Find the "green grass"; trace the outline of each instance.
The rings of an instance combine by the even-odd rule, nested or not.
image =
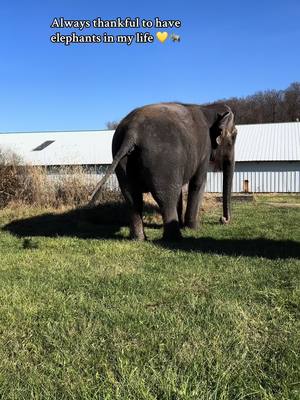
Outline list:
[[[44,210],[1,210],[0,220],[3,229],[0,238],[0,399],[19,399],[177,399],[266,399],[295,400],[300,398],[300,322],[300,260],[299,208],[274,208],[264,204],[241,203],[233,206],[234,221],[228,226],[219,226],[220,207],[205,212],[202,226],[197,232],[186,231],[181,243],[164,244],[160,240],[162,229],[147,228],[148,242],[138,243],[125,240],[129,229],[116,226],[98,226],[78,215],[36,217]],[[7,226],[14,218],[19,221]]]
[[[275,194],[256,194],[255,197],[258,202],[263,203],[269,202],[270,203],[279,203],[296,204],[300,204],[300,194],[279,194],[281,195]]]

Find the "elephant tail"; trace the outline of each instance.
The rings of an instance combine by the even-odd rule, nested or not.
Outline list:
[[[95,206],[99,200],[101,190],[103,186],[107,181],[109,177],[115,170],[119,162],[134,149],[134,143],[132,139],[132,137],[128,137],[126,138],[125,138],[120,148],[113,158],[113,162],[112,162],[103,178],[98,182],[92,194],[91,193],[91,198],[88,204],[88,206]]]

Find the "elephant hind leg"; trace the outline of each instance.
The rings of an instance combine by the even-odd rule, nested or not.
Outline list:
[[[128,197],[128,193],[126,196],[127,198],[127,202],[131,205],[130,216],[131,221],[130,226],[130,238],[136,240],[145,240],[146,236],[144,231],[144,227],[142,218],[143,204],[143,196],[141,192],[132,192]]]
[[[124,197],[129,208],[130,214],[130,238],[137,240],[145,240],[146,238],[144,231],[142,216],[143,208],[143,196],[142,191],[138,188],[134,182],[134,177],[128,176],[128,173],[126,171],[128,158],[124,158],[116,168],[116,172],[121,191]]]
[[[146,239],[142,217],[143,205],[143,196],[141,191],[134,190],[127,186],[121,185],[121,190],[124,197],[126,201],[130,208],[130,238],[135,240],[139,240],[141,241]]]
[[[175,241],[181,239],[181,235],[178,214],[178,208],[177,210],[179,199],[179,192],[169,193],[166,191],[160,193],[152,192],[153,197],[157,202],[160,208],[162,215],[164,226],[163,240],[168,240]]]

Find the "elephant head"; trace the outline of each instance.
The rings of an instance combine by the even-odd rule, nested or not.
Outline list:
[[[211,127],[210,132],[212,148],[211,159],[214,165],[215,170],[223,171],[223,215],[220,220],[221,223],[225,224],[230,221],[231,211],[231,197],[232,183],[235,163],[234,158],[234,148],[237,132],[234,121],[234,115],[228,106],[224,106],[224,111],[216,113],[215,121]]]

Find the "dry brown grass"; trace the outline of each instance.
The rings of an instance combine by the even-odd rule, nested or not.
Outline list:
[[[34,203],[34,192],[33,187],[34,178],[31,167],[22,165],[22,160],[15,153],[8,151],[0,151],[0,206],[5,207],[14,200],[19,201],[21,199],[26,203]]]
[[[81,206],[87,203],[93,187],[88,181],[87,174],[82,166],[78,166],[70,167],[66,166],[60,168],[57,174],[54,179],[52,178],[51,184],[53,192],[53,205],[57,207],[69,205],[77,207],[77,206]]]
[[[87,180],[87,175],[83,167],[79,166],[71,167],[66,166],[59,169],[56,174],[49,175],[45,167],[41,167],[26,165],[22,162],[22,159],[12,152],[0,150],[0,208],[8,206],[13,207],[23,205],[33,205],[41,207],[50,207],[59,208],[65,206],[77,207],[86,204],[93,187]]]

